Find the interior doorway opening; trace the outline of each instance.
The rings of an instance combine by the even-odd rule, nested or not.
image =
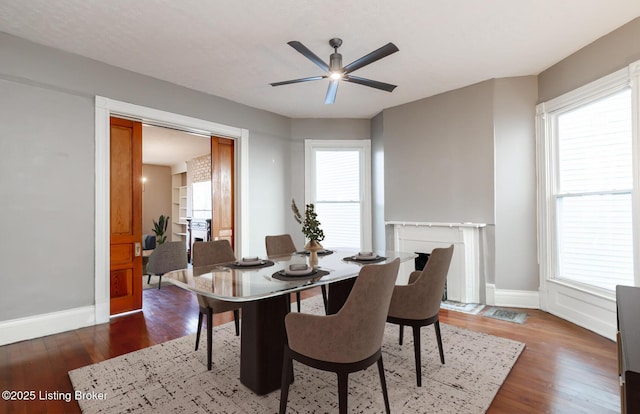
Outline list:
[[[186,251],[190,251],[190,240],[205,239],[200,233],[206,228],[206,220],[211,218],[211,138],[207,135],[191,133],[155,125],[145,124],[142,130],[142,174],[143,190],[142,195],[143,289],[158,287],[159,280],[157,276],[147,274],[145,264],[156,245],[163,239],[167,241],[180,241],[184,243]],[[170,283],[164,280],[163,285]],[[208,211],[203,207],[208,205]],[[161,224],[167,223],[165,228]]]
[[[234,221],[236,230],[235,245],[237,255],[242,255],[248,248],[249,241],[248,210],[248,146],[249,134],[248,130],[164,111],[98,96],[95,99],[95,205],[95,307],[95,315],[94,324],[107,323],[110,317],[110,268],[111,264],[110,253],[110,216],[111,212],[110,201],[110,157],[111,153],[110,142],[110,120],[112,116],[136,121],[147,124],[172,128],[188,132],[227,137],[236,143],[236,159],[234,181],[236,188],[234,195]]]

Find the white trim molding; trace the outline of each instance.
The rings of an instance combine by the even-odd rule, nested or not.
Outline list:
[[[401,251],[431,253],[434,248],[447,247],[453,243],[454,250],[447,278],[447,299],[465,303],[479,303],[480,299],[481,249],[481,242],[480,231],[487,224],[479,223],[431,223],[419,222],[389,221],[385,225],[392,225],[394,234],[394,249]],[[408,275],[413,269],[413,263],[407,262],[401,264],[400,275]],[[407,283],[403,276],[398,283]]]
[[[357,151],[360,155],[360,172],[361,176],[360,187],[360,206],[361,222],[360,249],[365,250],[371,250],[373,245],[372,240],[372,213],[371,168],[371,142],[369,139],[357,140],[319,140],[305,139],[305,203],[315,203],[315,164],[315,159],[314,155],[315,151],[320,149],[327,150],[350,150]]]
[[[94,306],[84,307],[37,315],[0,322],[0,331],[2,334],[0,337],[0,346],[12,343],[31,339],[80,328],[96,324]]]
[[[236,243],[235,249],[237,257],[242,257],[249,249],[248,190],[249,186],[248,155],[249,130],[238,128],[146,107],[96,96],[95,103],[95,261],[95,324],[109,322],[110,312],[109,274],[109,224],[110,176],[109,166],[110,149],[109,145],[110,127],[110,116],[117,116],[158,126],[162,126],[200,134],[224,136],[235,140],[238,148],[236,156],[238,172],[235,209]]]
[[[581,87],[538,105],[536,109],[536,139],[538,211],[538,249],[540,277],[539,308],[611,339],[615,339],[616,323],[615,300],[614,292],[567,281],[557,277],[558,249],[556,230],[556,217],[554,193],[556,184],[555,173],[557,158],[557,144],[554,139],[557,128],[557,117],[561,114],[628,88],[631,88],[633,183],[632,195],[634,274],[635,285],[640,287],[640,208],[640,127],[640,61],[636,61],[624,68]],[[504,300],[524,300],[510,294],[500,299],[501,294],[496,291],[494,297],[497,304]]]
[[[539,300],[539,291],[510,290],[504,289],[497,289],[495,284],[486,284],[486,304],[492,306],[512,307],[517,308],[540,309]]]

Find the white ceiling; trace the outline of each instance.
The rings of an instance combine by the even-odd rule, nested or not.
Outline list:
[[[350,0],[116,0],[98,1],[76,0],[0,0],[0,31],[245,104],[295,118],[370,118],[383,109],[494,78],[537,74],[584,46],[640,15],[640,1],[636,0]],[[298,40],[326,61],[331,51],[327,40],[339,36],[344,42],[340,50],[346,64],[389,42],[395,43],[401,51],[357,71],[354,75],[399,85],[390,93],[355,84],[341,83],[335,105],[323,104],[328,80],[274,87],[268,83],[323,74],[320,69],[288,45],[287,41]]]
[[[173,166],[210,153],[210,141],[209,137],[184,132],[161,127],[147,125],[143,125],[142,140],[142,144],[143,164],[147,164],[167,166]]]

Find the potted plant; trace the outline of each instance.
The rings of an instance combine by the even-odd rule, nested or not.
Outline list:
[[[308,242],[303,248],[311,252],[316,252],[322,249],[322,245],[320,243],[324,238],[324,232],[320,227],[320,223],[317,218],[317,215],[314,204],[307,204],[305,208],[305,216],[303,218],[296,204],[293,198],[291,207],[294,214],[294,217],[299,224],[302,224],[302,231],[308,241]]]
[[[157,242],[158,245],[163,244],[166,240],[167,235],[166,234],[167,229],[169,221],[169,216],[166,217],[162,214],[157,221],[153,219],[153,226],[154,224],[153,232],[155,233]]]

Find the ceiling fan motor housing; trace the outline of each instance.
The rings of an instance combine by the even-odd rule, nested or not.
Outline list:
[[[335,52],[330,55],[330,72],[335,73],[342,73],[342,55],[339,53]]]
[[[329,63],[330,72],[336,74],[342,74],[342,55],[337,52],[337,49],[342,45],[342,39],[338,38],[333,38],[329,40],[330,47],[334,48],[334,52],[330,56],[330,65]]]

